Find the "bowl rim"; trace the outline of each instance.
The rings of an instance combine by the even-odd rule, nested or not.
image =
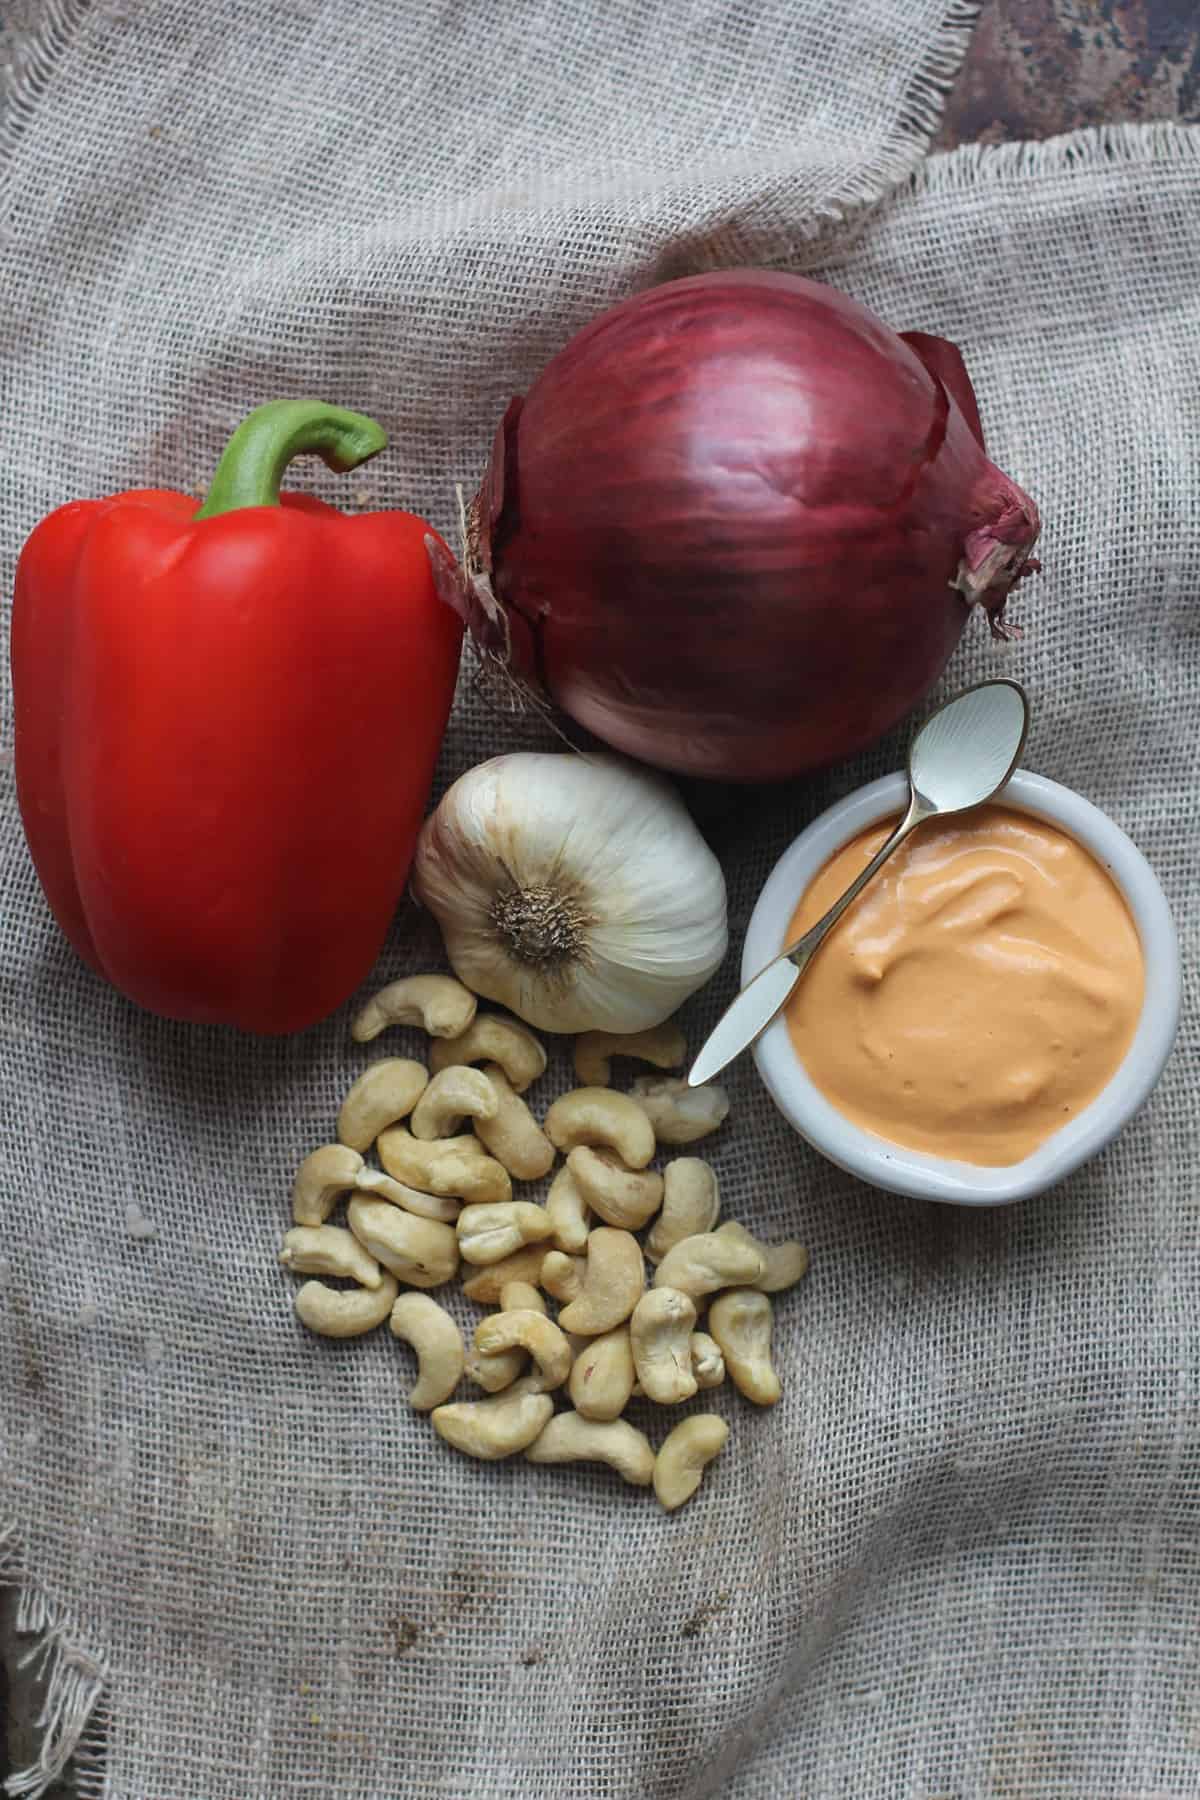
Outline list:
[[[773,1102],[801,1136],[837,1166],[886,1192],[962,1205],[1003,1205],[1034,1196],[1062,1180],[1114,1139],[1150,1096],[1172,1051],[1181,1006],[1181,969],[1177,932],[1166,896],[1150,864],[1126,833],[1103,811],[1074,790],[1041,775],[1018,769],[994,801],[1045,820],[1072,835],[1112,877],[1130,907],[1141,941],[1145,974],[1144,1000],[1137,1028],[1122,1063],[1092,1103],[1021,1162],[1003,1167],[981,1166],[912,1150],[879,1138],[850,1122],[814,1085],[794,1051],[782,1014],[759,1039],[752,1055]],[[907,806],[908,776],[898,771],[855,790],[820,814],[782,854],[761,890],[746,931],[740,968],[743,986],[778,953],[799,896],[828,858],[857,834]]]

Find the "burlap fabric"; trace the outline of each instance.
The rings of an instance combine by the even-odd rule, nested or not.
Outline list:
[[[295,1041],[267,1046],[143,1017],[78,968],[51,928],[24,851],[6,764],[0,928],[3,1257],[0,1550],[53,1674],[45,1762],[12,1788],[33,1795],[78,1741],[82,1794],[121,1800],[279,1800],[279,1796],[782,1800],[786,1796],[1177,1796],[1200,1787],[1196,1389],[1200,1334],[1194,984],[1179,1049],[1154,1102],[1111,1151],[1042,1201],[982,1215],[900,1201],[857,1187],[795,1140],[742,1065],[732,1073],[733,1121],[713,1147],[729,1215],[812,1244],[811,1277],[777,1312],[783,1403],[762,1415],[722,1391],[732,1442],[699,1499],[674,1518],[606,1472],[475,1465],[454,1457],[402,1403],[408,1360],[387,1336],[336,1346],[304,1335],[275,1261],[293,1165],[330,1131],[339,1095],[363,1062],[341,1018]],[[500,407],[578,323],[630,287],[693,267],[748,258],[827,274],[899,325],[943,332],[965,348],[997,460],[1043,503],[1046,571],[1014,608],[1028,636],[1003,652],[972,630],[946,685],[1004,668],[1029,682],[1036,716],[1027,765],[1080,787],[1134,833],[1170,889],[1195,983],[1200,550],[1192,522],[1200,480],[1197,136],[1159,127],[937,159],[881,208],[861,211],[914,165],[963,36],[930,2],[443,6],[170,4],[44,10],[8,118],[0,207],[6,286],[0,369],[8,442],[0,479],[5,588],[23,535],[61,499],[149,482],[198,487],[239,414],[276,393],[317,390],[384,419],[394,452],[327,493],[364,505],[408,503],[454,529],[453,483],[474,479]],[[736,943],[765,872],[792,834],[834,795],[900,761],[898,738],[855,766],[784,792],[695,796],[729,874]],[[464,688],[438,779],[532,733],[503,725]],[[429,965],[437,936],[406,908],[379,973]],[[686,1020],[697,1039],[734,987],[734,956]]]

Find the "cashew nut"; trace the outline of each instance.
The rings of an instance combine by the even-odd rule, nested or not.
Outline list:
[[[458,1217],[461,1203],[457,1199],[429,1194],[408,1186],[373,1168],[365,1167],[359,1171],[354,1184],[356,1190],[370,1194],[417,1215],[453,1224]]]
[[[396,1179],[412,1187],[445,1197],[453,1197],[474,1203],[502,1202],[511,1199],[511,1181],[504,1167],[484,1153],[473,1134],[430,1141],[417,1140],[403,1126],[396,1125],[381,1133],[376,1148],[386,1171]]]
[[[547,1309],[544,1297],[537,1287],[522,1280],[510,1280],[504,1284],[499,1295],[501,1311],[532,1310],[547,1315]]]
[[[710,1389],[721,1385],[725,1378],[725,1363],[720,1347],[708,1333],[701,1331],[693,1331],[690,1345],[691,1365],[698,1389]]]
[[[587,1261],[582,1292],[558,1315],[562,1330],[594,1336],[608,1331],[629,1317],[644,1291],[645,1275],[641,1247],[632,1233],[601,1226],[589,1235]]]
[[[652,1479],[655,1459],[653,1450],[644,1434],[624,1420],[596,1421],[566,1410],[553,1417],[525,1453],[527,1460],[536,1463],[572,1463],[584,1461],[600,1461],[615,1469],[626,1481],[636,1485],[648,1485]]]
[[[522,1024],[502,1013],[477,1014],[464,1033],[457,1037],[432,1043],[430,1051],[431,1066],[436,1072],[449,1066],[491,1062],[501,1067],[514,1091],[522,1092],[545,1071],[548,1055],[539,1040]]]
[[[526,1362],[525,1354],[517,1349],[500,1351],[493,1354],[483,1354],[473,1347],[465,1355],[465,1373],[469,1379],[489,1393],[497,1393],[510,1387],[521,1374]]]
[[[457,1131],[464,1117],[480,1120],[495,1116],[497,1101],[491,1085],[477,1069],[454,1065],[433,1075],[412,1112],[410,1127],[413,1137],[422,1141],[445,1140]]]
[[[569,1305],[582,1292],[586,1267],[586,1257],[569,1255],[552,1249],[546,1255],[543,1261],[539,1278],[541,1285],[549,1295],[563,1305]]]
[[[567,1380],[572,1364],[571,1347],[562,1330],[541,1312],[530,1310],[496,1313],[480,1321],[474,1335],[475,1349],[484,1357],[516,1349],[527,1350],[536,1366],[542,1389],[546,1391],[559,1387]]]
[[[373,1289],[361,1287],[350,1290],[337,1290],[318,1280],[307,1280],[297,1291],[294,1303],[296,1314],[310,1330],[322,1336],[344,1338],[361,1335],[374,1329],[386,1319],[398,1295],[398,1284],[391,1274],[382,1274],[379,1286]]]
[[[574,1054],[575,1069],[580,1082],[587,1086],[607,1086],[611,1079],[610,1059],[619,1056],[651,1064],[660,1069],[675,1069],[683,1064],[687,1051],[686,1039],[677,1024],[669,1020],[635,1034],[611,1034],[599,1031],[589,1031],[576,1038]]]
[[[546,1209],[552,1221],[554,1244],[559,1251],[575,1255],[585,1249],[589,1230],[589,1215],[587,1206],[568,1167],[564,1165],[557,1173],[550,1187],[546,1202]]]
[[[466,1370],[469,1377],[488,1392],[495,1393],[509,1386],[521,1373],[526,1360],[524,1351],[515,1349],[482,1354],[474,1346],[467,1355]],[[502,1286],[499,1298],[501,1312],[531,1310],[545,1316],[547,1312],[546,1302],[538,1288],[522,1280],[510,1280]]]
[[[489,1393],[496,1393],[508,1387],[521,1375],[527,1361],[524,1349],[516,1347],[483,1352],[474,1343],[466,1357],[466,1372],[469,1378]],[[519,1281],[509,1281],[501,1289],[500,1312],[531,1310],[544,1317],[548,1316],[546,1304],[538,1289]],[[534,1296],[529,1308],[524,1305],[525,1294]]]
[[[552,1224],[544,1208],[527,1201],[508,1201],[491,1204],[466,1206],[458,1218],[457,1231],[460,1254],[468,1261],[477,1264],[496,1264],[524,1245],[543,1241],[551,1235]]]
[[[500,1302],[503,1288],[511,1281],[538,1282],[543,1261],[546,1254],[544,1244],[539,1242],[527,1245],[496,1264],[481,1267],[463,1281],[463,1293],[478,1304],[495,1305]]]
[[[655,1076],[646,1076],[635,1079],[629,1097],[646,1112],[659,1143],[673,1146],[689,1144],[717,1130],[728,1114],[730,1104],[726,1090],[713,1083],[691,1089],[684,1078]]]
[[[581,1146],[568,1153],[567,1166],[586,1205],[610,1226],[635,1231],[643,1227],[659,1208],[663,1193],[663,1177],[654,1170],[629,1170],[612,1151]]]
[[[618,1418],[629,1401],[634,1382],[634,1365],[628,1325],[624,1324],[585,1342],[574,1358],[568,1383],[568,1392],[575,1409],[585,1418],[606,1421]]]
[[[719,1227],[717,1235],[728,1236],[759,1251],[765,1259],[766,1271],[763,1277],[753,1285],[761,1292],[770,1293],[781,1291],[794,1285],[806,1274],[810,1261],[808,1249],[795,1240],[787,1240],[776,1245],[767,1245],[756,1238],[736,1221],[729,1221]]]
[[[358,1151],[365,1151],[385,1128],[408,1116],[421,1098],[430,1078],[424,1064],[411,1059],[388,1058],[370,1065],[351,1087],[343,1101],[338,1117],[337,1132],[340,1141]]]
[[[683,1504],[697,1491],[705,1468],[720,1452],[730,1435],[727,1423],[717,1415],[696,1413],[681,1421],[664,1440],[655,1459],[653,1480],[656,1496],[668,1512]]]
[[[436,1408],[430,1415],[434,1428],[446,1442],[466,1455],[485,1460],[496,1460],[523,1450],[535,1440],[552,1416],[554,1404],[552,1396],[535,1388],[536,1377],[532,1377],[487,1400],[454,1403]]]
[[[559,1150],[567,1152],[580,1145],[603,1146],[614,1149],[629,1169],[641,1169],[650,1163],[655,1151],[654,1130],[643,1107],[627,1096],[603,1087],[585,1087],[571,1091],[553,1103],[546,1116],[545,1130],[551,1141]]]
[[[465,1354],[461,1330],[449,1313],[426,1293],[408,1292],[396,1299],[390,1313],[390,1327],[393,1334],[413,1347],[418,1357],[418,1379],[408,1395],[409,1405],[417,1410],[429,1410],[445,1401],[458,1383],[464,1368]]]
[[[296,1173],[291,1196],[293,1217],[297,1225],[316,1227],[324,1223],[342,1193],[354,1187],[358,1172],[364,1167],[362,1155],[342,1144],[329,1144],[314,1150],[302,1163]]]
[[[759,1251],[727,1235],[705,1233],[689,1236],[670,1248],[658,1266],[654,1280],[655,1287],[673,1287],[687,1294],[694,1300],[726,1287],[750,1285],[760,1280],[766,1269],[766,1259]]]
[[[447,1224],[410,1214],[385,1202],[356,1195],[349,1203],[347,1211],[348,1222],[355,1236],[385,1268],[410,1285],[420,1288],[436,1287],[452,1278],[458,1269],[459,1257],[456,1235],[453,1228]]]
[[[497,1063],[484,1064],[481,1076],[490,1085],[495,1105],[492,1113],[478,1116],[475,1127],[476,1135],[491,1154],[516,1178],[535,1181],[548,1173],[555,1160],[555,1148],[537,1122],[526,1103],[510,1084],[504,1071]]]
[[[780,1397],[781,1385],[771,1362],[772,1305],[766,1294],[754,1289],[739,1289],[718,1296],[709,1309],[708,1323],[711,1334],[720,1346],[731,1378],[745,1397],[762,1406],[774,1404]]]
[[[720,1204],[717,1178],[711,1166],[697,1157],[680,1157],[668,1162],[665,1169],[662,1210],[645,1244],[646,1256],[656,1264],[673,1245],[686,1237],[712,1231],[719,1215]]]
[[[282,1265],[297,1273],[327,1275],[352,1280],[369,1289],[379,1288],[382,1279],[380,1267],[349,1230],[343,1228],[325,1225],[314,1227],[297,1227],[287,1232],[279,1258]]]
[[[646,1397],[660,1405],[674,1405],[691,1398],[698,1389],[691,1358],[691,1334],[696,1321],[696,1308],[692,1299],[684,1293],[669,1287],[656,1287],[643,1295],[631,1316],[629,1331],[637,1378]]]
[[[370,1042],[390,1025],[420,1026],[433,1038],[454,1038],[464,1033],[476,1015],[477,998],[454,977],[438,974],[424,974],[397,980],[376,993],[358,1013],[351,1026],[351,1034],[356,1042]]]

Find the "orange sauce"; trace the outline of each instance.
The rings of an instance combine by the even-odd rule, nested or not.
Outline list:
[[[1114,1075],[1134,1035],[1143,1002],[1144,970],[1139,936],[1124,899],[1104,869],[1078,842],[1047,823],[997,804],[919,828],[848,910],[814,957],[786,1010],[792,1044],[812,1081],[850,1121],[881,1138],[922,1152],[986,1166],[1007,1166],[1022,1160],[1090,1103]],[[789,943],[820,918],[895,828],[892,820],[867,830],[831,858],[804,894],[789,926]]]

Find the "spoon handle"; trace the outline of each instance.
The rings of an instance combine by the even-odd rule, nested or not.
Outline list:
[[[879,868],[919,823],[936,811],[914,793],[906,817],[837,902],[804,936],[768,963],[735,998],[701,1048],[686,1079],[689,1086],[697,1087],[716,1076],[763,1032],[787,1002],[809,961],[824,937]]]
[[[857,876],[821,918],[797,940],[782,952],[781,956],[802,972],[825,937],[886,861],[920,823],[932,816],[935,809],[923,802],[921,796],[914,793],[907,812],[894,831]]]

